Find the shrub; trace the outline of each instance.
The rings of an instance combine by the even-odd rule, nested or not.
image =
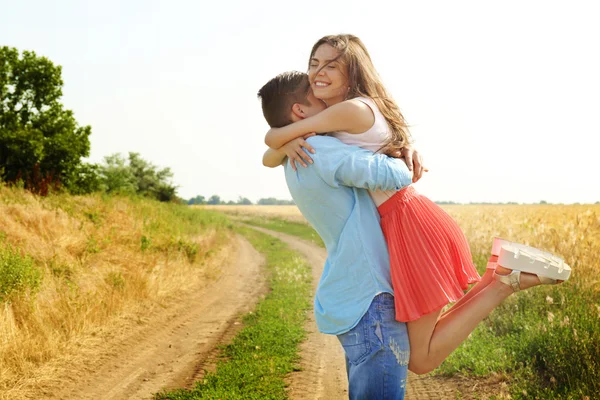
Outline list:
[[[33,261],[30,257],[22,256],[17,251],[10,247],[5,248],[0,248],[0,302],[10,301],[13,296],[17,296],[28,292],[33,293],[37,290],[41,282],[41,275],[40,270],[35,267]]]

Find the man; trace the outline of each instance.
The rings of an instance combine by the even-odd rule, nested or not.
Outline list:
[[[405,324],[395,320],[387,247],[379,223],[379,216],[367,190],[390,190],[399,189],[412,183],[412,176],[404,161],[344,144],[335,138],[326,136],[313,136],[305,140],[299,139],[287,149],[289,155],[304,166],[311,160],[301,147],[314,151],[311,165],[306,168],[295,168],[290,160],[284,163],[286,181],[291,194],[300,211],[322,238],[327,248],[328,256],[315,296],[314,309],[317,325],[320,332],[337,336],[345,350],[350,399],[403,399],[404,395],[409,357],[409,342]],[[257,94],[262,102],[263,113],[270,126],[282,126],[311,116],[323,110],[326,106],[313,95],[305,73],[292,72],[279,75],[263,86]],[[285,150],[268,150],[263,163],[270,164],[274,160],[280,161],[285,155]],[[417,157],[415,178],[420,177],[421,167]],[[406,155],[412,156],[410,149]]]

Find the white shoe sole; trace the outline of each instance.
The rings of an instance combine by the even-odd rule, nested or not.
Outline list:
[[[503,244],[500,249],[499,254],[498,265],[508,269],[529,273],[552,279],[565,281],[569,279],[571,273],[571,269],[569,265],[565,263],[563,259],[552,254],[529,246],[508,242],[509,244]]]
[[[528,250],[534,253],[541,253],[545,257],[555,261],[556,263],[560,263],[565,261],[563,259],[549,252],[545,251],[529,246],[515,242],[510,241],[497,237],[496,236],[493,240],[491,255],[499,257],[502,246],[506,245],[510,245],[524,250]]]

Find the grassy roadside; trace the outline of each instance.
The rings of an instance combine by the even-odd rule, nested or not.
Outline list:
[[[287,398],[284,379],[287,374],[293,371],[298,360],[298,346],[305,336],[304,326],[306,311],[310,309],[311,285],[311,277],[310,266],[299,256],[279,240],[248,228],[238,227],[237,231],[246,237],[257,250],[266,255],[270,292],[258,305],[255,311],[244,317],[244,328],[234,339],[232,343],[224,347],[221,360],[218,364],[215,373],[209,373],[192,389],[155,394],[155,400],[228,399],[282,399]]]
[[[296,236],[300,238],[311,242],[321,247],[325,247],[321,238],[311,226],[303,223],[288,221],[284,219],[275,218],[246,217],[248,218],[243,218],[243,222],[247,224],[264,228]]]
[[[168,204],[146,199],[99,195],[77,196],[55,194],[45,197],[35,196],[21,189],[0,185],[0,398],[41,398],[40,391],[95,357],[98,346],[91,346],[117,331],[117,323],[137,320],[162,308],[179,294],[191,289],[200,282],[212,280],[230,245],[231,223],[227,217],[213,211],[192,209],[176,204]]]
[[[552,287],[546,286],[519,293],[506,301],[477,327],[473,334],[433,373],[449,376],[458,374],[466,376],[487,377],[502,375],[512,399],[591,399],[600,392],[600,291],[598,287],[598,274],[594,256],[600,252],[600,218],[593,212],[573,208],[573,213],[559,218],[553,214],[540,216],[529,211],[516,209],[512,213],[522,212],[528,224],[508,226],[509,233],[500,232],[500,236],[507,236],[563,254],[575,269],[573,278],[563,285]],[[483,266],[489,250],[489,239],[499,233],[483,230],[480,219],[485,219],[485,227],[497,226],[506,210],[499,208],[489,208],[480,218],[473,218],[473,211],[465,207],[450,210],[469,239],[476,264]],[[247,223],[290,234],[309,240],[316,234],[309,225],[288,222],[282,219],[249,217]],[[580,236],[582,232],[587,232],[586,236]]]

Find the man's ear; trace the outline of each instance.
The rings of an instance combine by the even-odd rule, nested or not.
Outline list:
[[[294,103],[292,107],[292,112],[297,118],[302,119],[306,118],[306,115],[300,103]]]

